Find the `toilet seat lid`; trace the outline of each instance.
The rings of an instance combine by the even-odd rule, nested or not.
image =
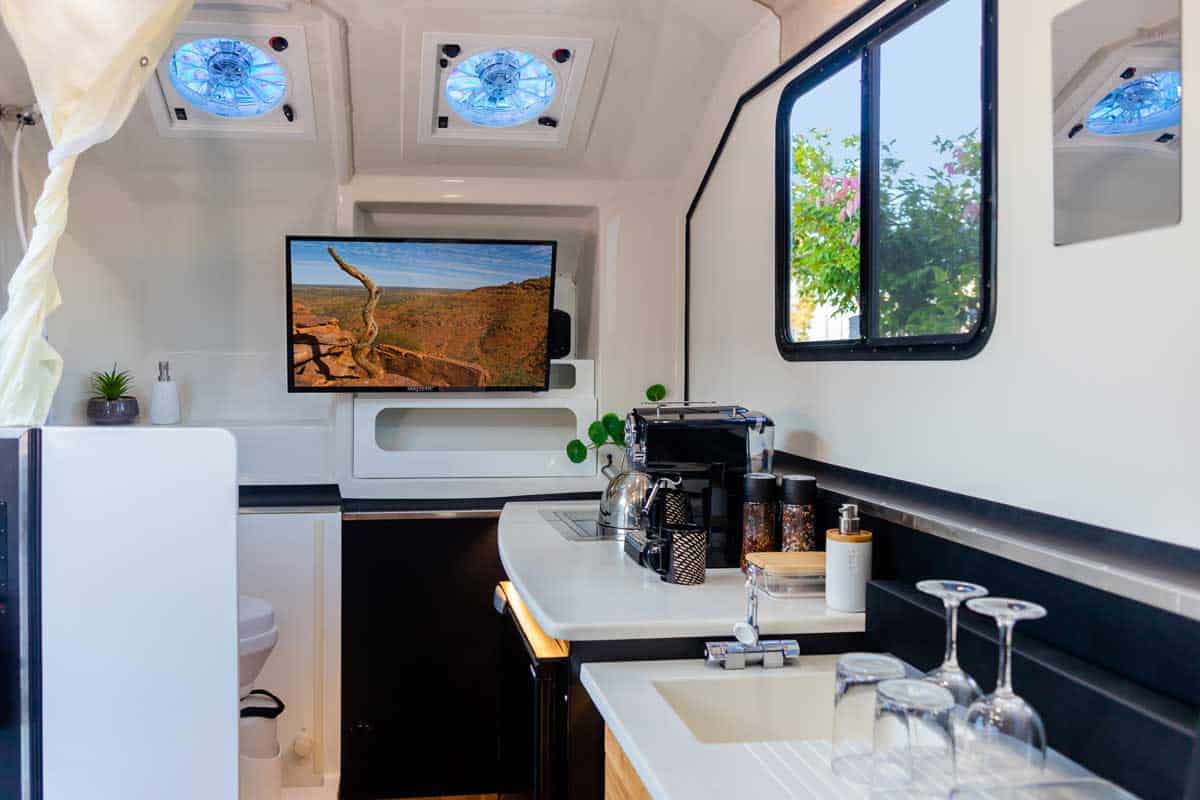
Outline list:
[[[275,617],[273,607],[267,601],[251,596],[239,595],[238,617],[239,639],[245,639],[264,634],[272,630],[275,626]]]

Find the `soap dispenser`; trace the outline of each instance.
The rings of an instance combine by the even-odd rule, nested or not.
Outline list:
[[[151,401],[150,420],[153,425],[169,425],[179,423],[181,418],[178,385],[171,379],[169,362],[161,360],[158,364],[158,379],[154,385]]]
[[[857,504],[843,504],[839,510],[839,528],[827,530],[826,545],[826,604],[832,609],[845,612],[864,612],[866,604],[866,585],[871,576],[872,546],[873,535],[868,531],[861,530]]]

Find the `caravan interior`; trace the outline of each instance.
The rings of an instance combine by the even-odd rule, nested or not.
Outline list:
[[[1193,305],[1200,292],[1200,167],[1183,153],[1200,117],[1183,112],[1183,84],[1200,80],[1200,5],[1184,0],[0,0],[0,275],[7,286],[0,326],[0,797],[15,800],[702,800],[706,798],[1200,798],[1200,357]]]

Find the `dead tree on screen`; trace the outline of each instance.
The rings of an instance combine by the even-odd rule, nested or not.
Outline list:
[[[368,294],[361,313],[364,329],[357,342],[351,348],[351,354],[355,363],[366,372],[369,379],[381,378],[384,372],[382,367],[371,361],[370,356],[373,350],[374,343],[379,333],[379,327],[374,317],[374,312],[381,296],[381,290],[365,273],[342,259],[332,247],[327,247],[328,252],[337,265],[346,273],[362,283]]]

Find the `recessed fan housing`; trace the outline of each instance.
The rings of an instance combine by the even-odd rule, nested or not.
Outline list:
[[[593,49],[593,40],[583,38],[439,33],[428,33],[422,36],[422,61],[418,143],[433,144],[566,148]]]
[[[304,26],[196,22],[188,21],[179,27],[146,89],[160,134],[173,137],[235,137],[315,140],[316,134],[306,36]]]

